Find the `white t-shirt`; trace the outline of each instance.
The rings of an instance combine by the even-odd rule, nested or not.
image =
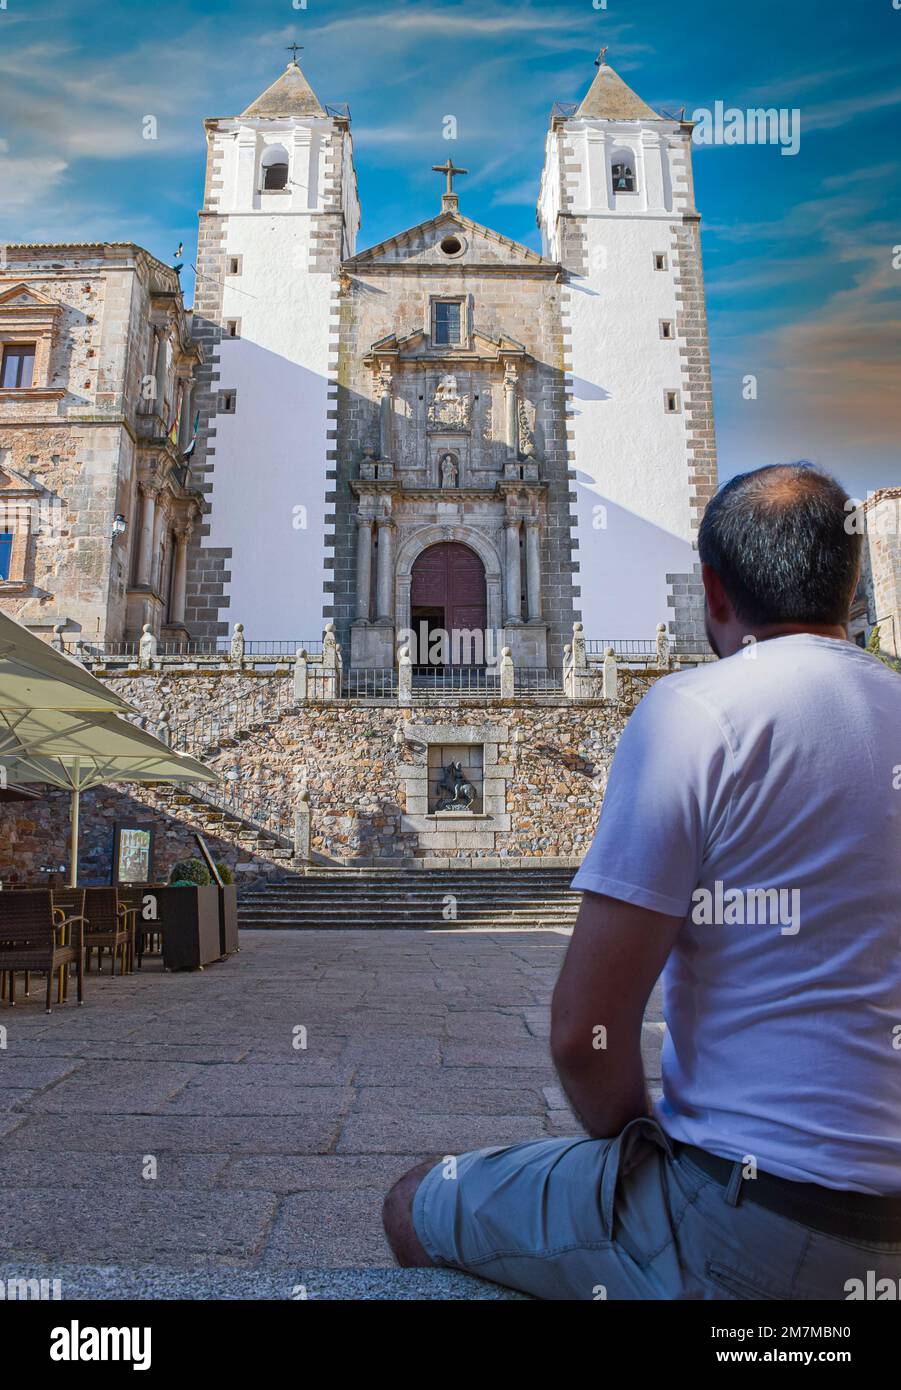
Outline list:
[[[663,1093],[656,1116],[669,1135],[730,1159],[754,1156],[760,1170],[829,1187],[876,1193],[901,1192],[901,676],[849,642],[802,634],[766,640],[724,660],[659,680],[631,716],[613,761],[597,833],[573,886],[685,918],[664,972],[664,1010],[669,1030],[663,1053]]]

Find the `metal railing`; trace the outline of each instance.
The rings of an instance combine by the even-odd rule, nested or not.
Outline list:
[[[116,660],[139,657],[139,639],[97,643],[80,639],[74,640],[67,639],[62,642],[63,650],[70,656],[100,663],[107,659]],[[158,641],[155,655],[159,657],[209,657],[232,658],[231,638],[200,638],[187,640]],[[244,654],[249,658],[270,657],[294,658],[298,650],[304,650],[310,655],[322,655],[323,638],[314,639],[245,641]]]
[[[426,665],[412,667],[412,684],[414,697],[426,697],[431,694],[440,695],[481,695],[500,694],[500,676],[497,669],[481,666]]]
[[[251,696],[236,697],[221,711],[211,711],[198,716],[178,719],[171,724],[171,746],[179,751],[195,753],[238,741],[243,736],[296,709],[293,682],[282,680]]]
[[[205,783],[185,783],[171,788],[170,800],[186,794],[196,803],[214,813],[220,813],[225,818],[231,816],[252,829],[266,833],[282,842],[283,847],[293,848],[293,824],[290,812],[272,795],[268,795],[258,786],[249,787],[238,780],[227,780],[217,789]]]
[[[657,649],[656,640],[634,639],[586,639],[585,643],[586,655],[591,656],[598,656],[603,657],[608,647],[613,647],[616,657],[637,657],[656,656]]]
[[[514,674],[514,687],[516,694],[539,694],[560,695],[564,694],[563,670],[552,668],[533,668],[517,667]]]
[[[352,699],[391,701],[397,699],[397,674],[395,670],[387,668],[352,668],[342,673],[341,686],[339,693],[343,698]]]
[[[323,647],[322,637],[317,639],[300,639],[295,641],[283,640],[245,641],[245,651],[247,655],[252,656],[268,655],[294,657],[299,650],[305,650],[308,655],[321,655]]]

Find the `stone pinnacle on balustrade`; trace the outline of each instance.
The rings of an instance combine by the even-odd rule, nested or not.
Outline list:
[[[311,856],[311,812],[309,791],[306,787],[302,787],[298,794],[294,815],[294,861],[298,864],[306,864],[310,862]]]
[[[618,667],[613,646],[608,646],[605,651],[603,665],[602,688],[602,695],[605,700],[617,701],[619,697]]]
[[[513,699],[515,695],[515,668],[511,647],[503,647],[499,664],[500,684],[500,694],[502,699]]]
[[[309,685],[309,664],[306,650],[301,648],[297,650],[295,659],[293,685],[294,700],[296,704],[302,705],[307,702]]]
[[[410,705],[412,701],[412,680],[413,668],[409,646],[402,646],[398,655],[398,704],[403,705]]]
[[[658,623],[656,631],[656,656],[658,668],[667,668],[670,663],[670,647],[665,623]]]
[[[149,623],[144,623],[138,645],[138,656],[139,666],[143,668],[151,668],[158,651],[157,639]]]
[[[586,641],[582,622],[574,622],[573,627],[573,633],[571,646],[573,667],[580,672],[588,669]]]

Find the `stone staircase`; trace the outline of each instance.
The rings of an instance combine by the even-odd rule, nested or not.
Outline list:
[[[274,882],[244,891],[239,898],[239,923],[243,929],[278,928],[303,929],[391,928],[395,929],[534,928],[573,927],[581,896],[569,890],[573,868],[439,870],[399,869],[311,869],[292,882]]]
[[[149,798],[157,807],[202,830],[215,835],[223,835],[249,851],[263,850],[270,859],[292,859],[294,851],[290,839],[250,816],[244,815],[227,804],[218,802],[213,791],[201,795],[183,786],[154,786],[146,789]]]

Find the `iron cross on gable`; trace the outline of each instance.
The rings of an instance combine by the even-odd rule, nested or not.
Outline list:
[[[446,192],[450,195],[454,193],[453,181],[454,177],[468,174],[467,170],[460,168],[454,167],[452,160],[448,158],[445,165],[432,166],[433,171],[445,174],[447,179],[447,187]]]
[[[300,46],[293,42],[292,45],[287,46],[287,51],[292,51],[293,63],[297,66],[297,53],[304,50],[304,46]]]

